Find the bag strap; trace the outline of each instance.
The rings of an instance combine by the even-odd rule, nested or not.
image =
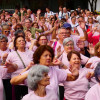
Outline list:
[[[17,54],[24,66],[25,69],[26,67],[21,57],[17,51],[16,52]]]

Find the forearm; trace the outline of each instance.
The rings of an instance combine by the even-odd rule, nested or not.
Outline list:
[[[85,40],[88,40],[88,36],[86,31],[87,30],[83,29],[84,35]]]
[[[79,76],[75,76],[69,73],[67,73],[67,77],[66,81],[75,81],[78,77]]]
[[[16,85],[23,83],[24,80],[26,79],[28,74],[27,73],[23,75],[20,75],[13,77],[10,81],[11,84]]]

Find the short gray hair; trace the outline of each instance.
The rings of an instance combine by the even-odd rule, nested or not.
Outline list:
[[[95,79],[98,80],[96,81],[100,83],[100,78],[99,80],[100,74],[100,62],[99,62],[96,67],[94,73]]]
[[[7,43],[8,42],[8,38],[3,34],[0,34],[0,39],[1,41],[4,37]]]
[[[65,44],[68,43],[70,41],[72,41],[74,45],[74,42],[72,38],[70,37],[68,37],[64,39],[63,42],[63,46],[67,45]]]
[[[36,65],[32,66],[32,67],[29,72],[28,75],[27,81],[28,83],[28,87],[32,90],[36,90],[38,87],[38,83],[43,77],[43,73],[48,73],[49,71],[49,67],[42,65]]]
[[[58,34],[60,34],[61,29],[65,29],[66,31],[66,28],[62,27],[58,29]]]

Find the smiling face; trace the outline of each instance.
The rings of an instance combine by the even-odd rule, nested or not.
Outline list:
[[[40,46],[41,45],[46,45],[47,43],[47,38],[45,36],[41,36],[38,42]]]
[[[48,73],[43,73],[43,77],[41,81],[40,79],[40,82],[37,84],[44,86],[46,86],[50,84],[50,76],[49,78]]]
[[[79,69],[80,67],[81,61],[79,57],[77,57],[79,56],[73,53],[70,60],[70,64],[72,68],[74,67]]]
[[[50,52],[46,50],[47,51],[43,51],[45,52],[41,55],[39,62],[41,65],[49,66],[52,60],[52,56]]]
[[[68,53],[73,50],[74,50],[74,43],[71,41],[70,41],[66,43],[64,47],[65,52]]]

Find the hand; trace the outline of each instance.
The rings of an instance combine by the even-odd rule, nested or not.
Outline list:
[[[72,75],[76,77],[80,76],[79,75],[79,69],[77,68],[72,68],[71,71]]]
[[[31,63],[27,66],[29,70],[34,64],[33,60],[32,62],[29,62]]]
[[[95,72],[88,72],[87,76],[86,74],[87,79],[89,79],[93,77],[94,73]]]
[[[95,54],[95,50],[93,44],[92,43],[90,44],[89,42],[89,49],[86,50],[88,51],[90,55],[94,55]]]
[[[38,16],[41,12],[41,9],[38,9],[37,12]]]
[[[4,62],[5,62],[8,55],[8,53],[5,53],[2,58]]]
[[[20,9],[20,13],[23,14],[24,10],[23,12],[23,9]]]
[[[52,63],[54,64],[52,65],[58,66],[56,65],[61,65],[62,63],[60,60],[55,58]]]
[[[5,65],[6,67],[4,68],[7,68],[7,72],[10,73],[11,73],[17,70],[18,68],[19,67],[15,64],[9,63],[11,62],[6,62]]]

